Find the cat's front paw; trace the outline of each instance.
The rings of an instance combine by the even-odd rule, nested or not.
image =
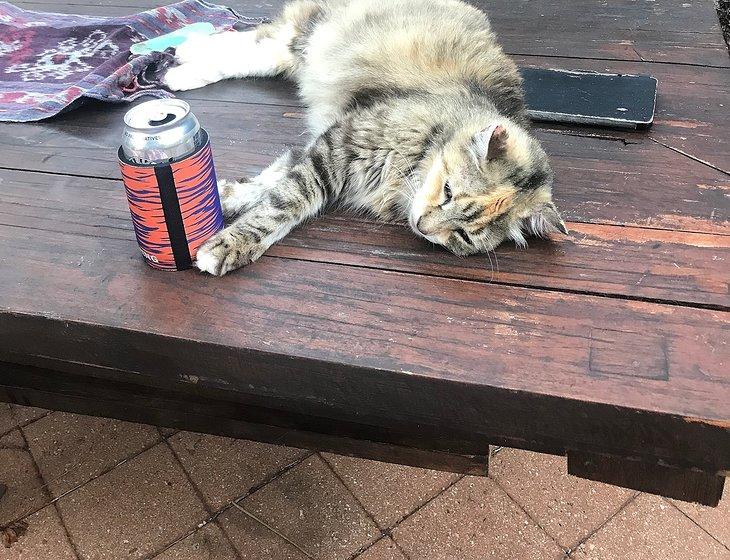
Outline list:
[[[204,66],[194,63],[185,63],[180,65],[170,68],[162,78],[162,83],[171,91],[185,91],[200,88],[217,81],[205,75],[209,70]]]
[[[211,53],[211,47],[215,41],[208,35],[194,35],[189,37],[181,44],[175,48],[174,57],[179,64],[204,61]]]
[[[196,265],[198,269],[216,276],[220,276],[255,261],[264,253],[267,248],[261,241],[259,237],[236,226],[231,226],[216,234],[199,248],[196,258]]]

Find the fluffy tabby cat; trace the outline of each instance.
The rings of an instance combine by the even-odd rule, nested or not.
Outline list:
[[[228,227],[203,245],[197,255],[198,268],[219,276],[258,259],[273,244],[302,222],[335,202],[387,221],[406,220],[415,233],[460,255],[489,251],[508,238],[524,246],[526,233],[541,235],[554,230],[567,232],[551,198],[552,173],[545,152],[528,131],[520,77],[513,62],[500,49],[485,13],[458,0],[297,0],[287,4],[278,20],[247,32],[231,32],[195,39],[181,46],[176,54],[179,65],[169,70],[164,80],[172,90],[194,89],[227,78],[285,75],[295,79],[308,109],[308,125],[313,138],[305,150],[290,150],[254,179],[244,182],[221,182],[219,188]]]

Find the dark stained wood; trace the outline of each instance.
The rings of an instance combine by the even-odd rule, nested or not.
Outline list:
[[[654,139],[673,146],[729,172],[730,135],[726,132],[730,126],[730,113],[727,109],[727,93],[730,88],[730,73],[726,70],[639,62],[603,61],[518,55],[515,59],[521,66],[654,75],[659,81],[655,123],[649,131],[633,132],[593,127],[563,127],[566,132],[640,145]],[[282,80],[236,80],[224,82],[180,94],[195,105],[195,101],[230,101],[284,106],[286,112],[292,112],[292,107],[302,107],[292,85]],[[553,125],[534,123],[538,130],[560,130]]]
[[[510,53],[628,60],[668,62],[729,67],[730,62],[716,15],[711,2],[685,2],[681,0],[668,0],[648,4],[624,0],[603,3],[592,0],[557,2],[526,0],[474,0],[470,2],[488,12],[493,26],[506,50]],[[152,0],[75,0],[69,3],[17,0],[17,4],[32,10],[101,15],[123,15],[169,3]],[[222,3],[236,9],[242,14],[257,17],[276,17],[285,0],[229,0]]]
[[[637,62],[584,60],[558,57],[516,56],[515,59],[521,66],[653,75],[659,80],[655,123],[649,131],[633,132],[592,127],[565,127],[566,131],[628,143],[641,144],[652,138],[669,144],[729,172],[730,135],[726,132],[730,126],[730,113],[727,109],[727,93],[730,88],[730,73],[723,69],[705,68]],[[282,105],[290,112],[292,107],[301,106],[293,87],[283,80],[233,80],[180,94],[190,101],[230,101]],[[552,125],[535,123],[537,130],[556,129]]]
[[[713,507],[717,506],[722,496],[725,477],[701,471],[688,469],[679,469],[668,466],[602,454],[589,453],[581,451],[576,452],[568,451],[568,472],[573,475],[588,479],[607,483],[690,502],[694,502]]]
[[[483,442],[483,455],[467,455],[422,449],[397,444],[403,436],[396,430],[378,430],[352,423],[333,424],[326,419],[302,418],[251,407],[242,407],[238,402],[227,402],[224,395],[214,399],[197,395],[185,384],[176,392],[171,386],[164,390],[126,382],[93,379],[83,376],[0,362],[0,401],[107,417],[130,421],[253,440],[402,464],[479,476],[488,475],[489,445]],[[370,441],[371,437],[378,437],[384,441]],[[266,421],[276,421],[277,425],[269,425]]]
[[[730,431],[728,427],[727,314],[716,311],[544,291],[314,262],[266,257],[239,273],[218,280],[194,272],[162,274],[146,267],[130,239],[57,233],[39,229],[1,227],[0,258],[6,265],[0,301],[0,353],[5,361],[96,376],[134,376],[141,384],[166,384],[183,379],[196,379],[195,387],[224,388],[270,407],[379,425],[416,424],[439,430],[485,431],[489,441],[564,447],[577,440],[614,454],[634,453],[676,462],[727,469],[730,456]],[[636,341],[631,350],[645,363],[657,365],[663,357],[665,365],[659,372],[638,367],[622,374],[591,365],[591,352],[601,351],[601,363],[621,363],[627,354],[624,345],[607,342],[605,331],[617,332]],[[446,449],[476,454],[474,450]]]
[[[305,260],[367,267],[498,283],[676,302],[724,308],[728,306],[728,261],[730,257],[730,236],[688,233],[605,225],[570,223],[571,235],[555,236],[552,241],[532,240],[528,250],[519,250],[509,243],[497,249],[496,257],[478,256],[460,258],[417,238],[404,225],[375,223],[349,215],[334,214],[311,222],[269,250],[269,255]],[[125,197],[119,181],[57,176],[6,170],[0,203],[0,224],[22,228],[126,240],[131,251],[136,249]]]
[[[660,79],[657,120],[650,132],[623,132],[584,127],[538,126],[536,132],[551,156],[557,174],[555,197],[573,232],[570,236],[534,242],[526,252],[500,246],[494,272],[485,256],[461,260],[414,238],[405,228],[337,214],[307,224],[250,267],[219,280],[194,272],[160,273],[143,264],[133,236],[115,158],[125,107],[95,104],[43,123],[0,126],[0,400],[140,421],[484,475],[488,443],[569,455],[573,473],[670,495],[712,502],[720,490],[718,475],[730,472],[730,372],[728,368],[729,149],[728,60],[709,3],[685,9],[684,2],[557,3],[496,0],[488,4],[495,28],[521,65],[654,74]],[[303,144],[303,110],[289,83],[261,80],[223,83],[185,94],[211,135],[220,177],[257,173],[289,144]],[[149,0],[72,0],[71,4],[20,1],[21,5],[84,13],[129,13],[156,3]],[[272,14],[281,2],[231,2],[251,14]],[[690,489],[686,470],[697,473]]]
[[[633,144],[601,138],[584,137],[546,131],[538,134],[553,160],[556,176],[555,197],[566,219],[579,222],[609,223],[710,233],[727,233],[730,209],[727,203],[728,175],[681,156],[665,147],[649,141]],[[112,107],[96,104],[41,124],[6,124],[8,133],[0,138],[0,167],[113,178],[120,177],[114,156],[121,132],[121,124],[125,106]],[[194,103],[194,108],[202,122],[211,132],[214,153],[219,176],[228,177],[255,174],[268,164],[290,144],[301,145],[305,142],[301,110],[297,108],[210,101]]]
[[[571,233],[568,237],[556,236],[550,241],[533,239],[526,251],[507,244],[497,249],[492,261],[486,256],[459,258],[414,237],[406,227],[357,221],[348,216],[313,221],[272,249],[271,255],[356,265],[488,282],[655,299],[727,308],[729,303],[727,262],[730,257],[730,238],[726,236],[687,233],[614,226],[568,223]]]

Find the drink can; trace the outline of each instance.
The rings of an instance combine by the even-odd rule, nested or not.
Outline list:
[[[118,157],[137,240],[146,262],[152,267],[167,270],[183,270],[192,267],[198,247],[224,226],[209,138],[186,102],[176,99],[160,99],[139,104],[128,111],[123,119],[125,125]]]

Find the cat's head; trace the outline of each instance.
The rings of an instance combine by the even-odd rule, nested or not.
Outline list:
[[[553,203],[551,194],[553,175],[545,153],[537,141],[519,126],[506,119],[462,129],[435,152],[422,184],[417,188],[410,207],[409,222],[412,229],[419,235],[460,255],[489,251],[508,238],[522,246],[526,244],[525,235],[543,236],[552,231],[567,233],[567,229]]]

